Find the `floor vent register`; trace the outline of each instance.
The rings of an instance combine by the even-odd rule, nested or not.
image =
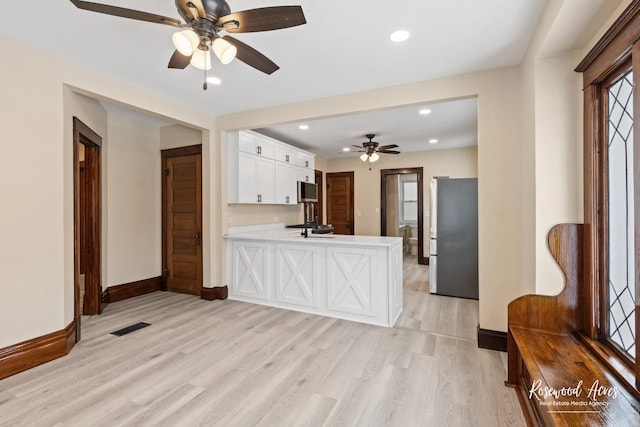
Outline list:
[[[117,336],[121,336],[126,335],[143,328],[144,328],[151,325],[149,324],[144,322],[141,322],[134,324],[113,332],[110,334]]]

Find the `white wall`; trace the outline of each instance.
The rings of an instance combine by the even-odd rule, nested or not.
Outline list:
[[[109,139],[103,150],[107,152],[109,159],[106,176],[108,184],[106,195],[108,202],[107,216],[102,220],[108,224],[107,238],[108,242],[106,267],[107,276],[102,288],[114,286],[161,275],[161,181],[160,132],[158,127],[115,113],[108,113],[108,129]]]

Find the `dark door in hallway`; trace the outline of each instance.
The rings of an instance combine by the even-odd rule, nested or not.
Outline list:
[[[167,290],[177,292],[200,295],[202,284],[202,201],[201,158],[201,146],[194,146],[162,151],[163,171],[164,175],[163,184],[163,264]]]
[[[100,314],[102,310],[101,301],[101,204],[100,159],[102,138],[76,117],[73,118],[73,152],[74,164],[73,168],[74,186],[74,279],[76,342],[80,340],[80,327],[81,315],[93,315]]]
[[[333,225],[335,234],[354,235],[354,172],[340,172],[338,173],[327,173],[326,178],[327,186],[326,190],[327,218],[327,223]]]

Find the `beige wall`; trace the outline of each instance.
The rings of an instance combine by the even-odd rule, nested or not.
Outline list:
[[[202,144],[202,131],[197,129],[186,127],[182,125],[168,125],[160,128],[160,149],[162,150],[189,146]]]
[[[161,184],[160,133],[159,128],[115,113],[108,113],[108,128],[109,140],[103,147],[103,153],[107,151],[109,160],[106,175],[108,188],[102,200],[108,200],[106,223],[108,227],[107,235],[107,261],[102,263],[106,268],[106,279],[103,283],[103,288],[114,286],[161,275]]]
[[[82,98],[78,94],[122,105],[143,112],[151,112],[177,123],[203,130],[203,177],[207,180],[204,184],[203,207],[206,220],[203,232],[205,256],[205,286],[223,283],[219,252],[214,254],[211,247],[221,247],[221,204],[219,175],[209,170],[220,170],[220,156],[213,118],[187,106],[121,83],[98,73],[78,67],[0,36],[0,49],[7,60],[0,69],[0,108],[4,122],[0,129],[0,157],[5,161],[0,169],[2,208],[0,212],[0,266],[2,273],[0,288],[0,337],[0,348],[64,329],[73,319],[73,205],[72,144],[73,116],[77,116],[108,141],[106,113],[95,102]],[[108,201],[103,199],[103,244],[108,244]],[[103,174],[109,167],[108,152],[103,157]],[[103,270],[109,262],[108,251],[103,250]]]
[[[469,148],[402,153],[398,155],[382,155],[379,161],[372,164],[363,162],[357,157],[327,159],[327,172],[337,172],[354,171],[354,219],[355,233],[361,235],[380,235],[380,226],[381,222],[380,211],[381,196],[380,191],[380,169],[390,169],[423,167],[424,237],[423,241],[425,254],[428,254],[429,236],[429,179],[434,176],[449,176],[453,178],[463,178],[478,177],[478,147],[467,147]]]

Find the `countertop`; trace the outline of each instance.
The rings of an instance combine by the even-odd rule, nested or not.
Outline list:
[[[388,247],[396,245],[402,245],[402,238],[398,237],[374,236],[347,235],[327,234],[312,234],[310,229],[308,233],[308,239],[301,235],[301,229],[284,229],[261,230],[233,233],[225,235],[225,239],[257,240],[312,244],[325,245],[349,245],[372,246],[383,246]]]

